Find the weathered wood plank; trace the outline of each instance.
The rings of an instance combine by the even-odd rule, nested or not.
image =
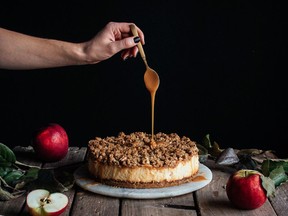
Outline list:
[[[98,215],[100,216],[104,215],[111,216],[115,216],[119,215],[120,202],[119,199],[106,196],[99,195],[91,192],[80,189],[78,190],[76,194],[74,200],[71,213],[70,214],[71,216],[88,215]]]
[[[197,200],[199,205],[200,213],[202,215],[208,216],[212,215],[233,216],[245,215],[246,216],[250,215],[253,216],[272,216],[276,215],[276,214],[268,200],[266,202],[263,206],[254,210],[241,210],[234,207],[230,202],[227,196],[225,188],[228,179],[231,174],[218,170],[213,170],[213,178],[210,184],[199,190],[196,193]]]
[[[11,216],[19,215],[19,213],[23,207],[25,203],[25,198],[26,197],[22,196],[8,201],[0,201],[0,215]],[[14,204],[17,203],[17,205]]]
[[[286,184],[283,184],[276,189],[275,197],[271,198],[270,199],[272,205],[277,213],[278,216],[286,216],[288,213],[288,183],[284,183]]]
[[[143,216],[160,215],[173,216],[177,215],[181,216],[192,215],[197,215],[196,209],[193,198],[193,194],[191,193],[189,194],[183,195],[181,196],[162,199],[145,200],[141,200],[125,199],[122,202],[122,208],[121,215],[136,215]]]

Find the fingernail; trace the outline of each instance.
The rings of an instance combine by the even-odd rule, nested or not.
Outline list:
[[[135,36],[137,37],[133,37],[135,38],[133,39],[135,43],[138,43],[140,41],[140,37],[139,36]]]

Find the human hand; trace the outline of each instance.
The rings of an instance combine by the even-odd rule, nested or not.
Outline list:
[[[140,42],[144,45],[144,33],[136,26],[139,37],[132,36],[130,28],[131,23],[110,22],[90,40],[82,43],[75,43],[64,41],[36,37],[1,28],[0,29],[0,68],[9,69],[17,69],[21,70],[47,68],[77,65],[94,64],[110,58],[115,54],[122,51],[121,57],[125,59],[128,57],[136,57],[138,50],[136,44]]]
[[[87,57],[87,61],[92,64],[105,60],[111,57],[122,50],[121,56],[124,60],[130,57],[136,57],[138,50],[136,45],[139,41],[140,43],[145,44],[143,32],[136,26],[139,37],[136,37],[132,35],[130,28],[131,23],[119,22],[109,22],[96,36],[89,41],[83,43],[83,50]]]

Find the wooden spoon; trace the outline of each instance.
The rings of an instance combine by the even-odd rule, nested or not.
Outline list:
[[[158,75],[156,71],[150,68],[147,62],[145,53],[142,45],[140,41],[137,45],[141,56],[145,64],[146,68],[146,70],[144,74],[144,80],[146,88],[147,88],[151,95],[152,119],[152,142],[154,141],[153,136],[154,138],[154,108],[155,98],[156,92],[159,86],[160,82],[160,80]],[[135,25],[133,24],[131,25],[130,26],[131,30],[134,36],[138,36],[138,33]]]

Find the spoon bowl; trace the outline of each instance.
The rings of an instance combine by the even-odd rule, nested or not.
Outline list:
[[[148,66],[147,65],[146,70],[144,74],[144,79],[145,85],[149,92],[156,92],[157,88],[158,89],[160,81],[159,77],[156,71],[155,71]]]
[[[148,90],[152,95],[152,93],[157,91],[158,88],[160,83],[160,79],[156,71],[149,67],[148,63],[147,62],[145,53],[142,45],[140,41],[137,45],[141,56],[145,64],[146,68],[146,70],[144,74],[144,79],[145,85]],[[134,36],[138,36],[137,30],[135,25],[133,24],[131,25],[130,26],[131,30]]]

